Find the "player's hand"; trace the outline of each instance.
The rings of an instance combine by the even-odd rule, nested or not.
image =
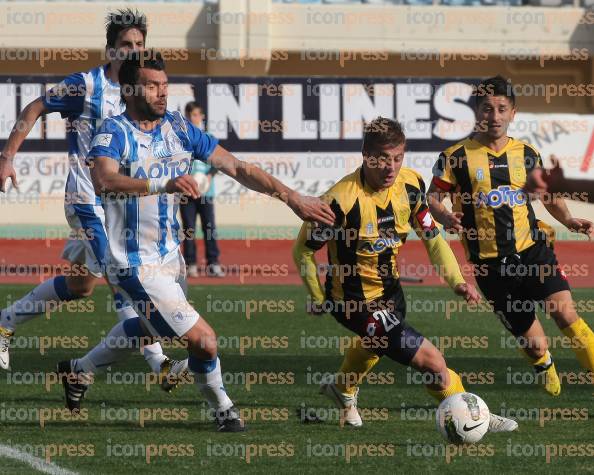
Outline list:
[[[12,184],[18,191],[18,184],[17,179],[16,172],[13,165],[13,159],[8,157],[4,154],[0,154],[0,192],[6,192],[5,183],[8,178],[11,178]]]
[[[170,180],[166,183],[166,193],[180,193],[191,196],[192,198],[197,199],[200,195],[199,189],[195,179],[190,175],[183,175]]]
[[[565,224],[569,230],[587,235],[591,239],[594,235],[594,223],[588,220],[579,218],[570,218]]]
[[[304,221],[320,222],[332,226],[333,226],[335,221],[335,216],[329,205],[318,198],[310,196],[305,196],[293,191],[289,195],[287,205]]]
[[[457,234],[463,232],[463,228],[461,220],[463,216],[463,212],[451,212],[453,213],[448,213],[444,216],[442,224],[447,232],[453,233]]]
[[[539,194],[546,193],[554,193],[563,191],[563,184],[565,180],[563,169],[561,167],[558,158],[551,154],[550,160],[553,168],[548,169],[535,169],[528,175],[526,184],[524,188],[528,193],[535,193]]]
[[[474,285],[466,283],[456,285],[454,290],[455,294],[461,296],[465,299],[467,303],[477,303],[477,304],[481,301],[481,297]]]

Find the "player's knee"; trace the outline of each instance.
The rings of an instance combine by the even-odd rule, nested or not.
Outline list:
[[[93,278],[87,278],[71,277],[66,279],[66,284],[69,291],[72,295],[78,298],[83,298],[90,297],[93,293],[96,283],[97,279]]]

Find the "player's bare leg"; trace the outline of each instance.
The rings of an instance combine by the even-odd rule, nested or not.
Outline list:
[[[424,339],[416,354],[411,361],[410,366],[427,375],[430,375],[430,383],[426,385],[427,391],[440,402],[444,399],[456,393],[465,392],[461,379],[456,372],[447,367],[444,357],[438,349],[428,340]],[[489,432],[511,432],[518,428],[518,424],[513,420],[491,413],[489,424]]]
[[[518,340],[521,350],[531,363],[538,380],[542,384],[546,392],[553,396],[558,396],[561,391],[561,385],[551,353],[549,352],[547,339],[540,321],[536,318],[528,330],[521,335]]]
[[[573,349],[579,362],[583,368],[590,372],[594,372],[594,334],[588,324],[577,314],[570,290],[564,290],[553,294],[548,297],[546,301],[546,309],[562,332],[572,340],[571,348]]]

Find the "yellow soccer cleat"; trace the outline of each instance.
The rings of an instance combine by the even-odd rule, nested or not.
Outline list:
[[[556,397],[560,395],[561,391],[561,385],[560,380],[553,362],[545,371],[545,375],[544,388],[549,394]]]

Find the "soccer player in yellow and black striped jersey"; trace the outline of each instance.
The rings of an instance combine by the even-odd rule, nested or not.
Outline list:
[[[446,228],[460,233],[468,260],[475,264],[475,276],[478,285],[502,322],[515,337],[536,371],[544,376],[541,380],[547,392],[555,396],[560,393],[561,387],[542,326],[536,317],[535,309],[538,302],[544,302],[545,308],[565,335],[573,338],[572,346],[580,363],[590,372],[594,372],[594,334],[585,321],[576,314],[566,276],[559,266],[551,244],[542,228],[549,228],[537,220],[528,196],[524,190],[528,175],[542,166],[540,155],[535,148],[507,135],[507,129],[516,112],[515,99],[510,82],[499,76],[486,80],[477,87],[476,102],[477,129],[471,137],[445,150],[440,156],[434,168],[434,177],[429,190],[428,200],[433,214]],[[552,216],[569,229],[590,235],[594,235],[594,225],[589,221],[572,217],[563,199],[549,195],[543,197],[543,204]],[[448,195],[453,202],[451,213],[441,203]]]
[[[401,168],[405,146],[405,138],[400,125],[392,120],[379,118],[366,125],[363,147],[363,165],[351,174],[343,178],[326,193],[325,197],[336,217],[334,227],[322,227],[304,223],[294,248],[294,258],[312,300],[312,313],[331,313],[338,322],[361,337],[357,346],[348,352],[337,381],[322,385],[322,391],[344,410],[344,422],[355,426],[363,424],[356,408],[357,388],[349,388],[344,375],[363,375],[384,355],[402,364],[410,365],[428,376],[427,391],[439,400],[464,390],[459,375],[447,367],[443,356],[435,346],[405,322],[406,305],[399,281],[396,257],[412,225],[423,242],[431,259],[454,292],[469,301],[479,302],[480,298],[474,286],[465,282],[452,251],[441,235],[427,206],[423,181],[420,175],[411,169]],[[314,253],[325,245],[329,248],[325,293],[320,283]],[[493,415],[489,425],[491,431],[509,431],[518,427],[514,421]]]

